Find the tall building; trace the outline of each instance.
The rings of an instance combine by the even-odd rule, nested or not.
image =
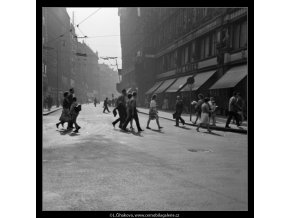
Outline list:
[[[176,96],[181,94],[185,103],[187,111],[190,104],[190,87],[187,83],[188,78],[194,76],[195,81],[191,89],[192,99],[196,99],[199,92],[207,96],[214,96],[220,109],[218,113],[225,114],[228,106],[228,100],[234,90],[239,91],[244,99],[247,100],[247,8],[119,8],[123,68],[121,72],[122,80],[117,86],[118,90],[132,88],[138,89],[140,105],[144,105],[146,98],[150,98],[153,93],[157,94],[160,107],[165,97],[169,100],[169,108],[174,108]]]
[[[50,94],[53,98],[54,104],[61,103],[61,99],[63,98],[63,92],[67,91],[71,88],[74,88],[80,102],[85,102],[87,99],[92,98],[97,94],[99,87],[98,77],[99,78],[98,53],[92,51],[90,47],[83,42],[79,42],[76,34],[74,24],[70,23],[70,18],[65,8],[57,7],[45,7],[41,9],[43,14],[42,29],[42,59],[43,91],[43,95],[44,97]]]

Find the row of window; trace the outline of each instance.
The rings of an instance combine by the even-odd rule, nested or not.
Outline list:
[[[217,30],[219,31],[214,31],[203,36],[161,57],[157,61],[157,72],[162,73],[171,70],[189,63],[195,62],[195,61],[216,56],[217,53],[216,48],[217,43],[221,42],[221,30]],[[246,47],[247,45],[247,21],[243,21],[233,25],[229,29],[229,45],[233,50]]]
[[[190,8],[186,9],[185,8],[170,12],[167,16],[173,15],[163,23],[160,29],[156,31],[154,35],[148,39],[146,43],[146,47],[150,47],[159,48],[165,45],[174,39],[179,37],[192,30],[195,24],[204,17],[208,15],[212,14],[219,9],[211,8]],[[155,25],[152,25],[152,23],[148,22],[147,31],[148,32],[154,31]],[[166,20],[166,16],[159,13],[158,21],[163,22],[162,16]],[[165,14],[167,9],[160,10]],[[167,10],[172,10],[171,8]],[[175,14],[172,13],[175,12]]]

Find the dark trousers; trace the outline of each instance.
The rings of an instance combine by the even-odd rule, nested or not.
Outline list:
[[[179,119],[184,125],[185,122],[181,116],[177,116],[176,119],[176,126],[179,126]]]
[[[122,128],[122,125],[125,123],[127,115],[126,110],[126,108],[125,108],[121,106],[117,108],[119,116],[120,117],[113,122],[114,125],[118,123],[119,122],[120,122],[119,127]]]
[[[106,109],[109,113],[110,112],[107,105],[105,106],[104,107],[104,108],[103,112],[104,114]]]
[[[125,123],[123,125],[123,129],[126,129],[127,126],[130,121],[130,120],[134,119],[135,120],[138,131],[141,131],[142,130],[140,126],[138,115],[138,114],[135,110],[133,117],[131,112],[129,112],[129,114],[127,116]]]
[[[238,127],[240,125],[239,120],[239,114],[238,113],[233,111],[229,111],[228,119],[227,120],[226,125],[227,127],[230,123],[233,117],[234,117],[237,125]]]

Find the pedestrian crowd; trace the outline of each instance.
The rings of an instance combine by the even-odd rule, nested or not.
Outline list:
[[[110,113],[108,106],[114,105],[115,106],[113,110],[114,117],[119,116],[112,124],[114,128],[117,123],[119,123],[119,128],[127,132],[127,126],[130,122],[130,128],[133,132],[133,119],[135,121],[138,132],[144,131],[140,126],[137,107],[137,92],[127,93],[126,89],[123,89],[121,94],[118,98],[111,101],[106,97],[103,106],[103,113],[107,112]],[[198,94],[198,101],[192,101],[190,106],[194,108],[196,118],[193,124],[198,126],[196,129],[198,132],[201,126],[207,128],[208,132],[211,132],[210,127],[210,121],[212,126],[216,126],[216,113],[218,106],[215,101],[215,97],[204,97],[203,94]],[[62,113],[56,126],[58,128],[61,123],[62,127],[66,122],[68,123],[67,128],[69,131],[75,127],[75,133],[81,128],[77,123],[77,118],[81,109],[81,105],[77,103],[77,99],[74,95],[74,89],[72,88],[68,91],[64,92],[62,106],[63,108]],[[234,92],[232,97],[229,99],[228,110],[228,115],[225,128],[231,128],[229,125],[234,117],[235,123],[239,128],[244,119],[243,112],[244,102],[239,92]],[[160,124],[158,114],[157,95],[153,94],[149,104],[149,114],[146,128],[151,129],[149,125],[152,120],[155,120],[159,130],[163,128]],[[180,122],[185,126],[185,120],[181,117],[185,107],[181,97],[177,95],[175,107],[175,111],[173,114],[173,119],[175,119],[175,126],[178,127]],[[168,100],[165,100],[162,107],[166,107],[167,109]],[[98,101],[95,97],[94,102],[95,108]],[[49,95],[45,101],[49,103]],[[199,123],[197,123],[199,119]]]
[[[61,123],[62,127],[63,127],[66,122],[68,123],[67,128],[67,130],[70,130],[74,128],[73,125],[75,126],[75,131],[74,131],[76,134],[81,127],[77,124],[77,118],[81,109],[81,105],[77,103],[77,99],[74,95],[74,89],[72,88],[68,91],[64,92],[63,97],[64,97],[62,105],[63,109],[61,115],[59,119],[60,123],[59,121],[56,125],[57,129]]]
[[[143,130],[140,126],[139,120],[136,99],[137,101],[137,92],[134,91],[131,97],[131,93],[127,94],[126,89],[122,89],[122,95],[118,97],[116,103],[113,113],[116,115],[116,111],[118,111],[119,117],[119,118],[115,120],[112,124],[115,128],[115,126],[119,121],[119,128],[125,131],[129,131],[126,128],[130,121],[131,129],[133,129],[132,125],[132,121],[135,120],[138,132],[144,131]]]

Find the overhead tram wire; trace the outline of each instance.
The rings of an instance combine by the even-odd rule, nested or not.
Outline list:
[[[94,12],[82,21],[77,25],[77,27],[86,20],[90,17],[92,16],[100,10],[103,8],[100,8]]]
[[[78,28],[81,23],[82,23],[90,17],[96,13],[100,10],[102,9],[100,8],[94,12],[84,19],[79,23],[76,25],[73,26],[76,27]],[[71,27],[69,30],[60,35],[54,39],[51,40],[47,42],[47,44],[52,42],[59,38],[63,37],[66,33],[71,32],[72,32],[72,31]]]

